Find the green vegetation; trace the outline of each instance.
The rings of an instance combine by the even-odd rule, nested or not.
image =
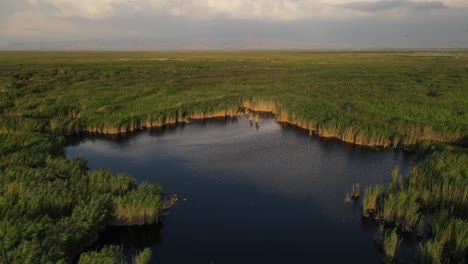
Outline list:
[[[159,188],[148,184],[137,185],[136,180],[126,175],[116,175],[106,170],[100,170],[90,173],[83,158],[73,159],[65,158],[63,154],[63,137],[40,133],[0,133],[0,187],[0,263],[34,263],[69,262],[87,246],[93,243],[101,230],[110,224],[122,224],[121,219],[128,219],[124,224],[143,224],[139,221],[132,222],[134,216],[138,214],[147,216],[144,224],[157,219],[157,214],[161,207],[161,192]],[[119,208],[133,206],[132,211],[128,212]],[[105,253],[107,259],[112,256]]]
[[[133,264],[148,264],[150,261],[152,252],[151,249],[147,248],[145,249],[137,254],[137,255],[133,257]]]
[[[443,261],[443,243],[438,241],[430,240],[419,245],[420,257],[419,255],[418,263],[424,264],[431,263],[441,263],[446,261]]]
[[[377,218],[382,220],[387,228],[396,226],[399,230],[413,236],[420,241],[419,248],[420,252],[419,259],[421,263],[462,263],[468,259],[468,152],[466,148],[436,144],[425,143],[419,146],[419,158],[407,179],[403,180],[395,171],[392,176],[392,180],[386,188],[379,186],[373,186],[367,189],[363,205],[364,215],[369,216],[371,212]]]
[[[399,238],[396,229],[386,229],[381,226],[378,233],[377,232],[376,240],[382,251],[383,255],[383,259],[384,263],[393,263],[395,260],[395,256],[398,248],[399,242]]]
[[[142,183],[137,189],[127,193],[125,196],[120,196],[115,199],[115,207],[113,213],[113,218],[111,222],[114,225],[140,225],[156,223],[158,222],[158,217],[159,211],[162,207],[161,191],[159,187],[146,183]]]
[[[367,217],[372,216],[379,218],[380,207],[379,207],[381,203],[380,200],[381,200],[384,187],[380,185],[376,185],[366,188],[363,203],[363,215]]]
[[[363,52],[359,53],[347,52],[162,52],[133,53],[129,52],[73,52],[65,53],[9,52],[0,54],[0,131],[55,131],[61,133],[84,131],[107,133],[125,132],[143,127],[161,125],[165,123],[184,122],[191,118],[232,115],[238,113],[241,106],[259,110],[274,111],[279,121],[286,121],[326,136],[333,136],[352,143],[375,146],[389,146],[401,144],[413,144],[425,138],[443,142],[465,143],[468,132],[468,100],[466,96],[468,53]]]
[[[127,263],[124,255],[121,249],[117,246],[108,246],[103,248],[99,251],[92,251],[81,254],[77,264],[94,264],[98,263],[107,264],[123,264]]]
[[[427,140],[466,145],[468,138],[468,52],[257,52],[61,52],[0,52],[0,263],[72,262],[96,237],[99,231],[110,225],[142,224],[155,222],[162,205],[160,188],[147,184],[138,185],[131,177],[104,170],[88,172],[85,159],[66,159],[63,152],[64,142],[63,136],[79,132],[116,133],[201,118],[235,115],[244,109],[275,112],[277,120],[291,123],[327,137],[336,137],[347,142],[371,146],[408,146]],[[460,261],[466,257],[467,203],[467,154],[465,148],[440,145],[425,145],[420,149],[421,157],[407,181],[395,173],[389,187],[375,186],[365,190],[363,214],[387,221],[387,226],[395,226],[402,232],[422,234],[426,228],[433,230],[420,242],[421,260]],[[80,262],[123,261],[117,248],[107,247],[100,251],[81,254]],[[399,241],[397,233],[392,231],[383,242],[386,259],[394,256]],[[249,119],[258,121],[260,115],[252,113]]]
[[[121,248],[117,246],[104,246],[101,250],[97,251],[92,251],[81,254],[77,264],[97,264],[95,263],[104,264],[125,264],[129,263],[125,258]],[[150,260],[152,252],[148,247],[134,256],[131,263],[134,264],[146,264],[150,263]]]

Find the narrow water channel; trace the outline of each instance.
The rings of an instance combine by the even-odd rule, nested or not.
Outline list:
[[[180,201],[164,218],[160,225],[154,226],[123,228],[110,228],[103,233],[98,243],[123,245],[128,256],[146,247],[151,247],[153,251],[153,261],[160,264],[171,263],[342,263],[380,263],[380,256],[373,243],[376,225],[361,217],[361,207],[359,203],[344,203],[345,193],[351,191],[352,184],[358,182],[364,187],[372,184],[389,182],[393,168],[398,167],[405,175],[410,168],[414,154],[392,149],[378,150],[356,146],[334,140],[311,136],[301,129],[279,124],[270,116],[262,116],[258,125],[250,122],[245,115],[233,118],[199,121],[177,126],[145,130],[136,134],[113,138],[92,136],[78,138],[65,150],[68,157],[85,156],[89,161],[89,168],[109,168],[116,172],[129,173],[140,182],[145,181],[162,185],[167,193],[178,194]]]

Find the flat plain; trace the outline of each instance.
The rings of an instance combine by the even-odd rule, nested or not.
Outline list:
[[[65,136],[80,133],[116,134],[173,123],[189,122],[194,119],[236,115],[242,111],[255,117],[257,111],[273,111],[277,120],[296,125],[324,137],[335,137],[346,142],[373,147],[404,147],[418,150],[419,158],[411,174],[403,178],[396,172],[388,186],[374,186],[365,191],[363,215],[377,218],[383,227],[379,239],[385,261],[392,261],[402,237],[413,236],[420,242],[418,253],[422,262],[464,262],[468,249],[468,155],[466,147],[468,134],[468,51],[311,52],[254,52],[226,51],[222,52],[0,52],[0,183],[0,242],[0,262],[73,262],[107,225],[124,225],[156,222],[163,205],[160,187],[148,184],[137,184],[132,177],[103,170],[89,173],[84,159],[67,159],[63,153]],[[79,260],[85,263],[99,257],[113,259],[123,258],[118,249],[111,247],[99,252],[84,253]],[[141,259],[149,253],[143,252]]]

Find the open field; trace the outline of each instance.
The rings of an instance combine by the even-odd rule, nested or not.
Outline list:
[[[216,116],[235,115],[244,108],[275,112],[277,120],[292,123],[324,136],[335,137],[347,142],[369,146],[390,147],[417,144],[425,139],[462,146],[423,143],[415,169],[406,181],[395,176],[389,186],[369,189],[364,201],[364,214],[377,215],[392,231],[383,233],[385,259],[398,255],[398,240],[402,233],[412,233],[429,238],[421,241],[419,250],[424,261],[463,261],[467,251],[467,158],[466,145],[468,141],[468,52],[137,52],[0,52],[0,263],[72,261],[94,240],[99,231],[109,224],[123,225],[157,221],[157,215],[162,206],[161,188],[147,184],[139,185],[131,177],[106,171],[87,172],[85,159],[70,160],[63,156],[64,135],[81,132],[116,133],[137,130],[141,128]],[[79,260],[85,263],[88,259],[121,258],[120,249],[105,248],[101,256],[90,253]],[[426,227],[432,232],[421,232]]]

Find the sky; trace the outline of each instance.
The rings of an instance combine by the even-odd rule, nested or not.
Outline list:
[[[99,50],[190,49],[345,49],[418,48],[468,48],[468,0],[199,0],[0,0],[0,49],[95,49]]]

